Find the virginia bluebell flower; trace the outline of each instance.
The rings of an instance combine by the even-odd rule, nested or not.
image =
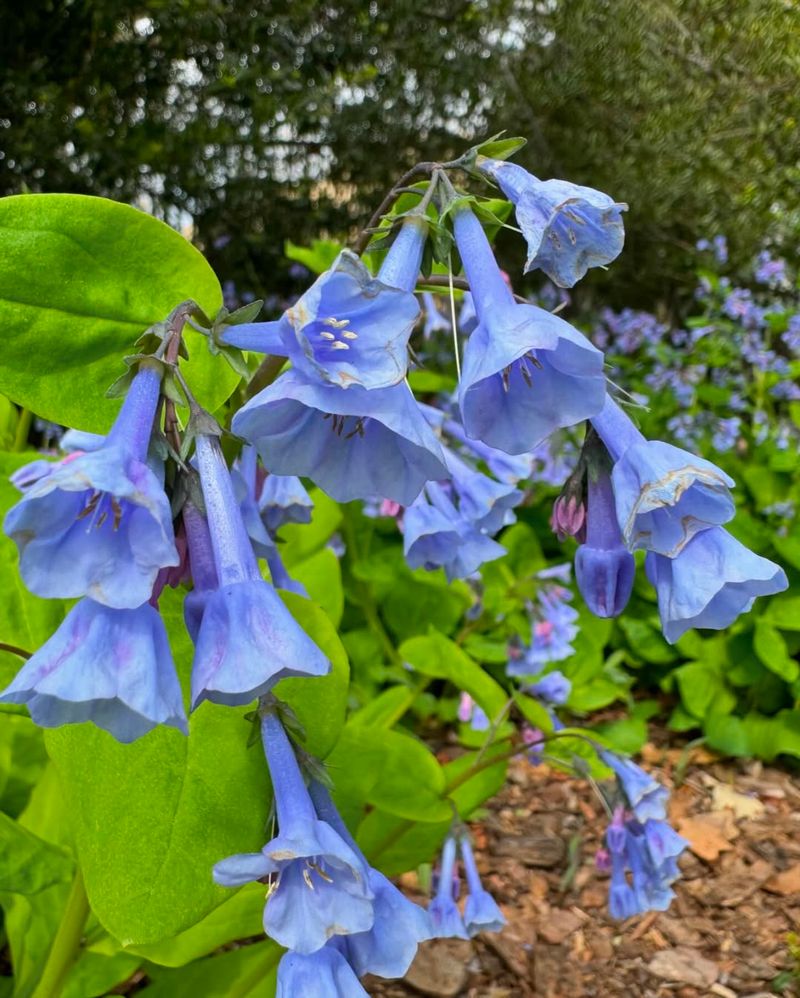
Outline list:
[[[181,690],[163,622],[156,609],[147,603],[135,609],[111,608],[84,598],[69,613],[54,635],[26,662],[13,681],[0,695],[0,702],[26,704],[34,722],[43,727],[91,721],[121,742],[132,742],[160,724],[172,726],[188,734]]]
[[[97,602],[116,608],[135,608],[148,601],[159,569],[180,563],[175,547],[170,506],[158,475],[145,463],[160,391],[161,371],[144,363],[135,377],[115,423],[101,447],[92,452],[72,454],[52,467],[51,472],[29,486],[21,500],[7,512],[3,530],[17,543],[20,555],[20,572],[27,587],[39,596],[68,598],[87,595]]]
[[[437,331],[441,331],[450,332],[451,325],[447,318],[440,312],[436,304],[435,296],[430,291],[423,291],[421,295],[424,308],[424,317],[423,336],[426,341]]]
[[[621,215],[627,206],[594,189],[555,179],[542,181],[514,163],[478,157],[477,167],[496,181],[508,199],[514,204],[517,221],[528,244],[528,257],[524,272],[540,268],[558,287],[573,287],[591,267],[606,265],[615,259],[624,247],[624,228]]]
[[[541,588],[534,606],[530,645],[511,649],[507,670],[509,676],[524,677],[537,675],[547,663],[565,660],[576,651],[570,643],[578,635],[578,628],[575,624],[579,614],[567,601],[573,597],[571,591],[560,584],[551,584]]]
[[[261,516],[270,534],[274,536],[278,529],[286,523],[310,523],[314,503],[298,477],[268,474],[264,480],[258,496],[258,503]]]
[[[310,792],[318,818],[328,823],[361,859],[368,871],[367,882],[373,896],[374,923],[368,931],[339,938],[336,944],[359,976],[369,973],[386,978],[396,978],[404,976],[413,961],[419,943],[432,936],[432,926],[427,912],[409,900],[379,871],[369,865],[343,821],[327,789],[316,781],[311,781]]]
[[[371,930],[374,921],[373,893],[368,884],[366,864],[326,821],[318,819],[290,741],[278,717],[271,711],[262,717],[262,736],[273,787],[279,834],[256,853],[234,855],[215,864],[213,871],[214,882],[235,888],[251,881],[264,880],[269,886],[263,920],[265,932],[283,946],[302,954],[311,954],[321,949],[331,937]]]
[[[458,500],[458,509],[460,516],[481,531],[493,535],[504,526],[514,523],[516,519],[513,509],[522,501],[523,493],[510,485],[498,482],[471,467],[449,448],[444,448],[445,461],[452,483],[452,488]]]
[[[674,643],[690,628],[722,629],[727,627],[742,613],[749,611],[756,597],[777,593],[787,588],[788,582],[783,568],[749,550],[721,526],[698,533],[674,559],[648,552],[645,564],[647,576],[656,589],[663,633],[669,643]]]
[[[330,670],[330,663],[294,620],[273,587],[263,580],[237,503],[233,484],[217,439],[199,434],[196,438],[196,452],[218,583],[205,600],[197,638],[192,675],[192,703],[194,708],[206,699],[231,706],[245,704],[268,691],[277,681],[289,677],[326,675]]]
[[[511,455],[488,445],[479,440],[467,436],[461,424],[454,419],[443,419],[440,427],[486,465],[491,473],[498,481],[510,485],[516,485],[520,482],[531,478],[534,458],[532,454]],[[423,406],[427,416],[431,407]]]
[[[456,850],[456,840],[450,835],[446,840],[443,847],[436,893],[429,905],[428,911],[432,924],[432,934],[434,938],[470,938],[454,897]]]
[[[207,521],[190,500],[183,505],[182,517],[186,534],[189,554],[189,569],[193,586],[184,599],[183,611],[185,624],[193,642],[196,642],[205,606],[209,595],[218,588],[218,582],[212,544]]]
[[[505,549],[461,515],[442,486],[435,482],[428,482],[423,493],[406,508],[403,519],[404,553],[410,568],[424,567],[429,570],[443,567],[449,581],[470,576],[485,562],[505,556]]]
[[[663,819],[666,815],[666,805],[669,795],[669,791],[630,759],[621,757],[609,751],[602,751],[599,756],[615,773],[619,790],[626,803],[627,807],[642,824],[649,819]]]
[[[589,468],[587,487],[585,541],[575,552],[575,575],[578,588],[592,614],[604,618],[619,616],[628,602],[633,586],[636,565],[633,555],[625,548],[616,513],[614,493],[608,471],[602,466],[594,465]]]
[[[507,920],[490,894],[483,888],[470,843],[466,837],[462,836],[459,843],[469,892],[466,898],[463,919],[467,934],[471,937],[483,932],[498,932],[507,924]]]
[[[533,683],[525,687],[525,692],[545,703],[557,706],[563,705],[569,698],[572,687],[571,681],[559,671],[555,670]]]
[[[454,227],[456,241],[476,305],[479,322],[466,343],[459,392],[459,401],[465,433],[510,454],[527,453],[557,428],[573,425],[601,411],[605,396],[602,354],[567,322],[536,306],[517,304],[496,263],[490,245],[478,219],[467,207],[455,210]]]
[[[484,711],[467,692],[462,691],[460,695],[457,716],[462,723],[469,723],[472,729],[476,731],[485,731],[489,729],[490,725],[490,720]]]
[[[606,840],[610,855],[612,873],[609,895],[609,910],[612,918],[623,919],[648,911],[666,911],[675,895],[671,886],[680,874],[677,859],[689,844],[664,821],[651,819],[644,822],[626,816],[622,808],[618,808],[607,831]]]
[[[632,551],[641,547],[673,559],[697,533],[726,522],[734,516],[735,508],[729,490],[734,484],[733,480],[714,464],[662,441],[647,441],[613,399],[608,397],[602,413],[592,419],[592,423],[615,462],[612,477],[618,520],[626,546]]]
[[[296,370],[304,376],[343,388],[358,386],[368,389],[386,388],[402,381],[407,372],[407,343],[420,312],[414,291],[427,233],[425,215],[412,215],[405,220],[376,277],[372,275],[360,259],[348,250],[342,251],[331,268],[319,277],[309,290],[274,323],[255,323],[227,327],[221,335],[222,342],[245,349],[287,355]]]
[[[461,306],[458,317],[458,329],[464,335],[470,335],[474,330],[478,323],[478,319],[472,294],[466,291],[463,296]]]
[[[298,371],[289,370],[235,413],[232,430],[253,444],[270,471],[279,475],[306,475],[338,502],[382,496],[407,505],[418,495],[426,480],[448,477],[439,443],[406,384],[370,391],[356,385],[346,390],[304,379]]]
[[[368,992],[362,987],[354,971],[336,944],[332,942],[312,953],[306,954],[291,951],[284,954],[278,965],[276,998],[343,998],[369,998]]]

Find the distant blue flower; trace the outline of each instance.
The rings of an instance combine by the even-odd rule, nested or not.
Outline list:
[[[542,181],[519,166],[509,162],[480,158],[477,167],[494,179],[515,207],[517,221],[529,246],[525,272],[540,268],[558,287],[573,287],[591,267],[606,265],[615,259],[624,247],[624,228],[621,215],[627,206],[594,189],[555,179]]]
[[[259,509],[264,523],[272,535],[282,526],[289,523],[310,523],[312,514],[313,502],[298,476],[285,476],[268,474],[262,485],[258,498]]]
[[[696,244],[697,251],[712,251],[718,264],[726,264],[728,257],[727,241],[725,236],[720,234],[716,236],[710,241],[705,238],[699,240]]]
[[[652,819],[642,822],[634,818],[625,818],[622,809],[618,809],[607,832],[606,839],[610,854],[612,873],[609,896],[609,910],[613,918],[623,919],[649,911],[666,911],[675,896],[671,886],[680,874],[677,859],[689,844],[664,821]]]
[[[404,553],[410,567],[432,570],[443,566],[449,581],[470,576],[484,563],[506,555],[505,549],[462,517],[442,487],[432,481],[426,487],[424,493],[406,508],[403,519]]]
[[[444,431],[460,443],[480,460],[484,461],[492,475],[501,482],[512,485],[531,478],[534,460],[533,454],[511,455],[490,446],[477,439],[468,437],[460,423],[453,419],[446,419],[442,424]],[[431,407],[422,407],[427,410]]]
[[[604,750],[599,756],[615,773],[619,787],[627,806],[639,821],[644,822],[650,819],[663,819],[666,815],[666,805],[669,795],[668,791],[633,761]]]
[[[421,295],[424,307],[424,319],[423,336],[426,341],[436,332],[441,331],[449,332],[451,328],[451,324],[439,310],[436,304],[436,298],[430,291],[423,291]]]
[[[428,226],[420,215],[406,220],[385,259],[378,276],[374,278],[360,259],[348,250],[342,251],[334,263],[276,323],[257,323],[226,327],[221,338],[223,342],[243,349],[286,354],[297,371],[307,378],[318,379],[341,388],[360,386],[367,389],[387,388],[403,380],[407,369],[407,343],[419,315],[419,306],[413,291],[418,274]],[[276,336],[283,346],[277,347]]]
[[[426,481],[448,477],[438,441],[405,383],[384,389],[367,390],[356,385],[348,390],[317,384],[291,369],[253,398],[234,415],[232,430],[253,444],[271,472],[281,475],[306,475],[333,498],[341,502],[378,496],[409,505],[418,494]]]
[[[470,335],[474,330],[478,323],[478,319],[472,294],[466,291],[463,296],[461,307],[458,317],[458,329],[464,335]]]
[[[612,476],[618,518],[624,541],[629,550],[641,548],[674,558],[699,531],[728,522],[736,511],[728,489],[735,484],[728,475],[712,463],[665,442],[646,440],[620,408],[609,398],[601,414],[591,421],[615,461]]]
[[[149,603],[134,609],[115,609],[84,598],[73,608],[55,633],[26,663],[0,697],[0,702],[26,704],[34,722],[43,727],[91,721],[122,742],[132,742],[160,724],[172,726],[188,734],[181,690],[163,622],[157,611]]]
[[[343,998],[369,998],[368,992],[363,988],[350,965],[333,942],[312,953],[304,954],[290,951],[283,955],[278,966],[276,998]]]
[[[192,703],[195,708],[204,700],[230,705],[246,704],[265,693],[280,679],[296,676],[321,676],[330,672],[330,663],[295,621],[272,586],[263,580],[235,496],[233,484],[217,439],[201,435],[196,438],[197,459],[219,587],[209,592],[205,598],[197,636],[192,674]]]
[[[749,289],[733,288],[723,302],[723,311],[728,317],[741,323],[745,328],[755,330],[765,325],[765,311],[754,303],[752,293]]]
[[[178,565],[179,555],[175,547],[170,506],[159,478],[146,462],[160,388],[160,371],[144,366],[135,377],[120,414],[102,446],[90,453],[76,453],[53,465],[51,471],[28,487],[23,497],[6,515],[3,529],[19,546],[20,572],[27,587],[39,596],[69,598],[87,595],[97,602],[116,608],[135,608],[148,601],[160,568]]]
[[[467,933],[471,937],[483,932],[499,932],[507,922],[492,896],[483,888],[469,840],[463,836],[460,840],[461,853],[469,892],[466,899],[464,913],[464,922]]]
[[[473,731],[487,731],[491,725],[489,718],[484,711],[467,692],[462,691],[460,695],[459,704],[457,711],[457,717],[463,723],[469,723]]]
[[[601,411],[605,395],[602,354],[569,324],[539,307],[516,303],[498,268],[489,243],[477,218],[467,207],[456,211],[454,222],[456,240],[476,305],[480,323],[469,337],[465,349],[458,396],[465,433],[510,454],[529,452],[558,427],[571,426]]]
[[[560,585],[550,585],[540,590],[535,606],[530,645],[511,649],[507,670],[509,676],[524,677],[537,675],[548,663],[561,661],[573,655],[575,650],[571,643],[579,633],[575,622],[578,618],[578,612],[566,602],[572,598],[572,592]]]
[[[732,449],[735,445],[741,430],[741,419],[738,417],[730,417],[730,418],[718,420],[712,438],[712,445],[715,450],[719,452],[725,452]]]
[[[454,838],[448,837],[443,847],[437,891],[428,908],[433,928],[432,934],[434,938],[470,938],[454,897],[454,878],[456,855],[456,843]]]
[[[458,498],[458,507],[459,515],[479,530],[493,535],[504,526],[514,523],[516,519],[513,508],[519,504],[523,497],[523,493],[512,486],[498,482],[471,467],[449,448],[444,448],[445,461],[452,483],[453,489]]]
[[[673,644],[690,628],[725,629],[742,613],[749,611],[756,597],[780,592],[787,588],[788,581],[782,568],[750,551],[723,528],[717,527],[698,533],[674,559],[649,552],[645,562],[647,575],[657,592],[662,629],[667,640]]]
[[[613,489],[607,471],[600,468],[590,469],[588,476],[585,528],[585,542],[578,549],[575,556],[575,574],[577,586],[591,612],[601,618],[615,617],[622,613],[629,600],[635,576],[635,559],[625,547],[617,518]]]
[[[563,705],[568,700],[572,687],[571,681],[561,672],[556,670],[547,674],[540,679],[526,687],[524,691],[544,702],[556,706]]]
[[[758,256],[754,273],[755,280],[760,284],[775,288],[788,284],[787,264],[785,259],[772,257],[768,250],[763,250]]]
[[[262,719],[262,735],[273,787],[279,834],[257,853],[233,855],[214,865],[213,876],[216,883],[233,888],[258,879],[269,883],[263,922],[266,933],[281,945],[303,954],[311,954],[321,949],[332,936],[369,931],[375,918],[365,863],[328,823],[318,819],[290,742],[279,719],[271,712]]]
[[[368,931],[338,938],[339,949],[359,976],[369,973],[386,978],[398,978],[404,976],[414,959],[419,943],[433,936],[429,915],[424,909],[410,901],[379,871],[369,866],[338,812],[326,788],[312,780],[310,792],[318,818],[327,822],[362,860],[368,869],[367,882],[373,898],[374,923]]]
[[[794,353],[800,354],[800,312],[790,317],[787,330],[783,333],[781,337],[785,345]]]

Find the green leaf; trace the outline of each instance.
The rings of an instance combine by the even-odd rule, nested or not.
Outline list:
[[[479,155],[489,158],[501,160],[506,160],[512,156],[527,144],[527,138],[516,136],[518,137],[498,138],[492,138],[481,144],[476,147],[476,151]]]
[[[133,353],[135,340],[150,326],[164,319],[176,305],[192,297],[208,314],[215,314],[222,302],[220,284],[202,255],[174,229],[137,209],[102,198],[63,194],[36,194],[0,198],[0,323],[3,329],[3,350],[0,359],[0,390],[17,403],[55,422],[95,432],[107,431],[121,403],[105,398],[107,387],[123,373],[122,356]],[[226,366],[214,360],[200,334],[187,329],[186,340],[191,357],[181,368],[200,404],[213,411],[227,399],[240,379]]]
[[[754,650],[761,661],[768,669],[788,682],[792,682],[800,676],[800,665],[789,655],[785,639],[775,627],[762,618],[756,622],[754,637]]]
[[[288,240],[284,243],[284,255],[289,259],[300,263],[313,273],[320,274],[328,269],[333,263],[343,248],[342,244],[331,240],[315,239],[310,247],[299,246]]]
[[[771,598],[767,603],[762,619],[779,628],[792,631],[800,631],[800,595],[783,594]]]
[[[82,950],[76,962],[70,971],[60,998],[94,998],[107,995],[110,989],[128,979],[143,962],[141,958],[121,950],[109,937],[105,937],[100,947],[90,946]]]
[[[730,715],[712,714],[705,720],[704,729],[707,745],[716,751],[731,756],[748,756],[752,754],[750,742],[742,718]]]
[[[308,558],[293,565],[291,572],[293,578],[304,585],[311,599],[323,608],[335,626],[340,624],[344,607],[344,594],[342,584],[340,560],[331,548],[324,547]]]
[[[442,799],[445,783],[444,772],[429,749],[422,743],[409,735],[383,728],[369,728],[350,722],[345,728],[338,743],[326,761],[338,796],[347,799],[351,813],[355,804],[365,803],[402,818],[415,821],[434,822],[445,820],[453,812]]]
[[[179,969],[170,970],[154,968],[147,975],[153,982],[142,994],[147,998],[228,998],[234,993],[238,998],[271,998],[275,993],[277,965],[283,952],[271,939],[254,944],[242,946],[219,955],[200,960]]]
[[[399,653],[405,662],[424,675],[449,680],[457,689],[466,691],[480,705],[491,721],[498,719],[505,708],[509,697],[505,690],[456,644],[434,630],[426,635],[409,639],[400,646]]]
[[[27,895],[36,894],[55,884],[71,882],[74,866],[72,859],[66,851],[40,838],[4,814],[0,812],[0,892]]]
[[[647,724],[642,718],[628,717],[597,725],[594,731],[602,736],[615,750],[631,755],[637,753],[647,740]]]
[[[718,672],[700,662],[684,664],[674,671],[678,684],[682,700],[688,711],[697,718],[704,718],[707,713],[725,714],[730,712],[736,704],[736,697],[729,689]]]
[[[630,617],[621,617],[618,622],[626,637],[629,645],[634,653],[648,663],[657,664],[668,664],[676,660],[678,654],[666,642],[658,629],[647,621]]]
[[[154,963],[169,967],[178,967],[197,959],[233,941],[259,935],[263,930],[262,920],[265,901],[265,893],[263,885],[255,883],[246,885],[234,893],[230,893],[229,898],[194,925],[175,936],[155,944],[128,947],[129,951]]]
[[[280,528],[279,537],[285,542],[281,547],[281,555],[288,569],[292,569],[295,564],[306,560],[322,548],[339,526],[342,520],[342,512],[337,503],[316,487],[308,491],[314,504],[310,524],[287,524]]]

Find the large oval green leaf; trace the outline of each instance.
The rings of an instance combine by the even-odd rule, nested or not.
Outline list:
[[[0,391],[16,402],[55,422],[100,433],[109,427],[121,402],[104,398],[107,387],[124,372],[123,356],[135,352],[134,343],[145,328],[165,318],[180,301],[192,298],[212,316],[222,304],[220,284],[206,260],[185,238],[167,225],[137,209],[102,198],[63,194],[18,195],[0,199],[0,326],[4,345],[0,354]],[[239,379],[222,358],[211,356],[200,335],[188,330],[187,341],[191,359],[181,367],[200,403],[213,412],[230,395]]]

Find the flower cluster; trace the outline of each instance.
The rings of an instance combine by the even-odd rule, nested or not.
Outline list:
[[[274,379],[229,415],[235,442],[197,405],[179,370],[182,320],[210,321],[188,302],[140,341],[160,340],[153,353],[132,356],[132,381],[121,410],[107,437],[67,432],[58,461],[37,460],[13,475],[21,497],[5,517],[4,529],[19,548],[21,578],[37,596],[79,600],[54,635],[29,658],[0,701],[26,705],[35,722],[46,727],[90,721],[127,743],[164,724],[188,734],[187,711],[158,602],[165,586],[185,587],[184,621],[194,646],[188,707],[259,705],[256,714],[272,783],[277,830],[262,848],[221,859],[212,869],[215,882],[233,888],[256,880],[267,885],[263,930],[287,950],[278,969],[278,995],[350,998],[366,994],[358,978],[403,976],[424,939],[499,931],[506,919],[482,882],[468,837],[457,820],[444,844],[435,894],[427,911],[410,902],[367,860],[338,813],[320,765],[295,745],[292,714],[272,693],[281,679],[323,677],[332,664],[291,615],[277,589],[307,595],[282,562],[278,532],[287,523],[309,523],[312,506],[304,478],[341,503],[360,500],[401,525],[405,558],[412,568],[443,569],[449,580],[473,577],[481,566],[505,555],[500,532],[515,521],[529,482],[566,483],[553,511],[553,530],[578,541],[574,578],[590,610],[602,618],[621,614],[633,588],[636,550],[643,550],[667,639],[675,642],[689,627],[726,627],[758,597],[786,587],[783,569],[749,551],[724,528],[734,515],[733,480],[716,465],[668,442],[647,439],[608,393],[601,346],[613,341],[625,355],[662,346],[668,329],[644,313],[604,314],[605,340],[593,342],[555,313],[590,267],[603,267],[621,253],[624,205],[595,190],[556,180],[542,181],[518,166],[471,152],[468,172],[502,188],[528,245],[525,272],[540,270],[550,281],[536,303],[519,299],[495,259],[478,199],[454,188],[444,167],[433,167],[428,183],[403,191],[421,201],[386,225],[372,251],[384,254],[376,273],[347,249],[275,321],[255,322],[258,305],[230,314],[224,307],[207,330],[210,349],[237,364],[239,349],[279,358]],[[611,869],[610,909],[617,918],[669,905],[683,841],[665,823],[664,790],[631,762],[597,749],[617,778],[602,861]],[[506,669],[550,733],[526,728],[522,746],[541,754],[547,737],[568,735],[555,711],[570,698],[571,682],[555,665],[572,656],[578,629],[567,566],[541,571],[524,596],[531,620],[530,638],[512,640]],[[423,315],[416,292],[427,251],[448,260],[453,241],[468,284],[454,333],[458,382],[454,396],[423,405],[409,385],[409,338]],[[751,293],[719,285],[719,311],[740,330],[738,347],[773,399],[784,401],[800,338],[796,321],[782,330],[781,346],[768,336],[768,314]],[[709,370],[697,363],[677,375],[654,369],[647,384],[688,406]],[[491,740],[503,718],[489,718],[469,693],[462,693],[457,716]],[[450,323],[424,292],[423,349]],[[762,258],[756,278],[772,290],[787,283],[784,261]],[[735,440],[743,418],[736,414],[714,431],[719,443]],[[168,412],[181,390],[191,413],[183,431]],[[459,856],[469,892],[459,907]],[[695,327],[680,345],[701,343],[704,332]]]

